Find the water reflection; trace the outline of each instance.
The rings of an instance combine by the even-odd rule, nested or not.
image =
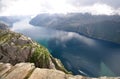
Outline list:
[[[119,62],[120,56],[120,45],[110,42],[99,40],[91,38],[86,37],[78,34],[77,33],[60,31],[46,28],[42,27],[38,27],[32,26],[29,24],[28,25],[28,20],[26,21],[20,23],[20,22],[14,24],[14,28],[15,28],[17,24],[17,28],[24,24],[24,27],[29,27],[30,25],[30,28],[20,29],[16,29],[15,31],[22,33],[28,36],[42,44],[48,48],[51,52],[54,57],[59,58],[67,69],[71,71],[75,74],[81,74],[83,75],[95,77],[103,75],[110,76],[120,76],[120,70],[119,65],[120,67],[120,60]]]
[[[115,76],[119,75],[120,70],[119,68],[120,62],[118,61],[120,57],[120,45],[118,44],[113,43],[105,41],[93,39],[88,38],[80,35],[80,38],[78,35],[76,38],[74,34],[74,37],[71,39],[63,41],[63,39],[61,42],[61,37],[52,39],[47,43],[49,43],[48,48],[50,48],[52,50],[52,54],[56,57],[62,60],[62,61],[67,68],[68,69],[72,71],[73,71],[74,74],[81,74],[85,75],[94,76],[94,77],[103,75],[110,76]],[[87,39],[92,40],[92,44],[91,45],[87,43],[85,42],[87,41],[83,41],[83,39],[85,40]],[[85,73],[85,74],[79,72],[79,70],[80,70]],[[104,68],[107,73],[103,72],[103,70]],[[59,39],[59,42],[55,43],[56,39],[58,41]],[[104,65],[100,65],[103,63],[104,63]],[[65,37],[67,37],[66,35]]]

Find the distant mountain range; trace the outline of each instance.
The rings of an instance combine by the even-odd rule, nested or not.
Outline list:
[[[101,76],[98,78],[87,77],[80,75],[73,75],[65,69],[63,65],[59,59],[54,58],[51,54],[46,48],[34,41],[30,38],[23,35],[19,33],[14,32],[9,30],[7,25],[3,23],[0,23],[0,79],[120,79],[120,77],[113,77]],[[71,58],[73,62],[71,63],[75,63],[76,62],[77,64],[74,64],[74,67],[75,66],[82,63],[90,64],[84,60],[79,60],[78,54],[76,52],[75,54],[76,50],[73,54],[70,52],[69,52],[70,54],[66,53],[68,52],[63,53],[63,57],[67,57],[71,60]],[[80,44],[80,40],[82,36],[77,40],[74,40],[74,38],[76,38],[76,34],[74,34],[75,37],[65,44],[66,45],[65,48],[73,49],[77,47],[77,44],[79,44],[78,47],[85,44],[85,39]],[[56,52],[57,55],[58,53],[60,58],[60,53],[59,52],[63,51],[62,49],[64,48],[60,47],[59,48],[59,42],[55,42],[58,43],[57,47],[54,43],[53,43],[50,40],[49,45],[49,46],[53,47],[57,50],[60,49],[60,51]],[[107,71],[109,70],[103,62],[101,63],[103,72],[105,70],[107,73],[111,73],[110,71],[108,72]],[[88,69],[92,70],[93,74],[94,69],[91,68],[90,65],[86,66],[87,65],[82,65]],[[91,66],[95,67],[93,62],[89,62],[93,64]],[[90,56],[93,54],[89,51],[91,53],[87,54]],[[73,58],[77,59],[77,62],[73,60]],[[70,43],[74,44],[73,45],[73,46],[69,46],[71,45]],[[70,61],[69,60],[68,65],[70,66],[69,62],[72,62]],[[83,61],[80,63],[77,63],[79,61]],[[119,67],[118,62],[117,63],[117,67]],[[110,57],[111,54],[109,54],[109,58]],[[106,58],[107,62],[109,60],[107,60],[108,58]],[[83,72],[79,70],[82,74]],[[114,59],[110,58],[111,59],[114,61]],[[115,65],[116,66],[115,62],[113,65]],[[58,39],[61,40],[62,38]],[[64,36],[67,37],[67,36],[68,35]],[[77,38],[79,36],[78,34]],[[88,39],[89,41],[91,40],[89,39]],[[65,41],[62,42],[65,43]],[[76,47],[73,47],[74,45]],[[115,56],[112,58],[116,57],[116,56]],[[74,42],[70,42],[71,41],[72,41]],[[115,47],[114,44],[113,46]],[[119,53],[118,56],[119,58]],[[95,61],[97,60],[92,60]],[[86,37],[82,37],[84,38]],[[86,46],[85,48],[87,48]],[[83,50],[85,50],[84,48]],[[82,52],[81,50],[80,52]],[[82,58],[84,58],[83,56]],[[60,42],[61,44],[61,41]],[[82,56],[82,53],[81,54]]]
[[[2,22],[0,22],[0,29],[5,30],[9,29],[8,28],[8,26]]]
[[[8,25],[10,27],[14,26],[13,25],[13,23],[14,23],[21,20],[22,19],[29,17],[30,16],[0,16],[0,22],[1,22]]]
[[[37,26],[52,28],[54,29],[67,31],[71,32],[75,32],[81,34],[91,37],[95,38],[100,39],[106,40],[118,43],[120,43],[120,16],[118,15],[113,15],[109,16],[105,15],[93,15],[86,13],[87,14],[75,13],[71,13],[67,14],[63,15],[65,14],[40,14],[33,18],[30,22],[30,24]]]

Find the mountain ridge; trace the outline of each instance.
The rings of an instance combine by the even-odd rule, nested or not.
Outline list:
[[[70,74],[71,73],[67,71],[62,64],[60,60],[53,57],[46,48],[40,45],[34,41],[30,38],[23,35],[19,33],[14,32],[9,30],[4,29],[0,29],[0,62],[0,78],[2,79],[93,79],[91,78],[89,77],[85,77],[80,75],[74,76]],[[119,77],[100,77],[99,79],[119,79]],[[98,78],[93,78],[94,79],[96,79]],[[40,68],[35,68],[38,67]]]
[[[98,39],[109,41],[117,43],[120,43],[120,38],[119,33],[120,35],[120,31],[119,28],[120,30],[119,24],[120,26],[120,16],[118,15],[109,15],[111,16],[103,15],[93,15],[89,14],[85,13],[87,14],[75,13],[70,13],[66,15],[55,14],[57,15],[42,14],[38,15],[31,20],[30,23],[31,24],[36,26],[52,28],[53,29],[62,30],[70,32],[75,32],[79,34],[82,34],[86,36]]]

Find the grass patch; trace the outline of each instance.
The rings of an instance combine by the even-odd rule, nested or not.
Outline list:
[[[30,60],[30,62],[34,63],[36,67],[45,68],[49,68],[49,63],[50,65],[49,58],[50,55],[47,49],[41,46],[37,46],[35,49],[35,50]]]

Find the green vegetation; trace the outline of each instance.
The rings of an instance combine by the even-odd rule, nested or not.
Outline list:
[[[68,72],[64,67],[60,60],[52,57],[47,49],[42,46],[40,46],[38,45],[35,49],[34,53],[33,53],[31,58],[30,61],[30,62],[35,63],[36,68],[37,67],[44,68],[50,68],[50,62],[51,62],[56,66],[54,67],[58,70],[60,70],[68,74],[71,74],[71,72]]]
[[[65,68],[64,66],[59,59],[54,58],[51,56],[52,61],[55,65],[56,69],[60,70],[66,73],[67,74],[72,74],[72,72],[68,72]]]
[[[48,50],[41,46],[37,46],[35,49],[35,50],[30,60],[30,62],[36,63],[35,64],[36,66],[42,68],[49,68],[49,63],[50,65],[49,58],[50,54],[49,54]]]
[[[11,34],[7,33],[3,33],[0,31],[1,32],[0,37],[0,44],[7,42],[11,37]]]
[[[8,30],[0,30],[0,44],[7,43],[9,43],[11,41],[12,37],[13,39],[16,38],[18,39],[21,35],[22,34],[15,33]]]
[[[6,51],[2,49],[1,50],[5,52],[3,52],[6,58],[8,55],[8,58],[11,62],[10,63],[14,65],[15,64],[19,62],[21,62],[21,60],[25,62],[28,61],[26,62],[31,62],[35,64],[36,67],[43,68],[49,68],[47,69],[51,68],[55,69],[60,70],[66,73],[69,73],[64,67],[60,60],[57,59],[51,56],[51,55],[47,49],[41,45],[22,35],[23,34],[16,33],[9,30],[0,30],[0,44],[4,49],[4,44],[5,45],[7,49],[8,48],[11,52],[7,51]],[[11,54],[12,51],[13,52],[12,56]],[[16,57],[16,59],[13,58],[14,57]],[[21,56],[26,55],[23,57]],[[10,58],[12,58],[14,59],[9,59]],[[4,61],[6,61],[5,59]]]

